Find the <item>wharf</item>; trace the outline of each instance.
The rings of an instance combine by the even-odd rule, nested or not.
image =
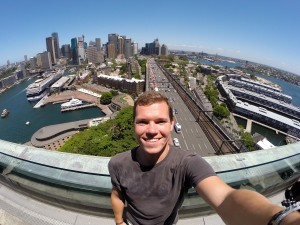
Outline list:
[[[45,96],[39,101],[38,102],[33,108],[39,108],[45,105],[46,103],[46,99],[49,97],[47,95]]]
[[[99,101],[98,97],[93,96],[88,93],[84,93],[79,91],[65,91],[58,94],[54,94],[49,96],[46,97],[48,98],[44,98],[38,102],[37,106],[39,107],[40,107],[49,103],[56,104],[68,101],[73,98],[77,98],[87,102],[94,103],[101,111],[107,115],[111,115],[113,113],[112,112],[107,105],[103,105],[99,103]],[[36,106],[34,107],[35,109],[36,107]]]
[[[90,103],[92,104],[86,104],[72,107],[64,108],[61,109],[61,112],[71,111],[75,110],[80,109],[91,107],[98,106],[94,103]]]

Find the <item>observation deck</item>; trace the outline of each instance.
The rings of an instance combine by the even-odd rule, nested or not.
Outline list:
[[[74,224],[78,225],[95,224],[114,224],[112,211],[110,202],[111,184],[107,166],[110,158],[57,152],[18,144],[0,140],[0,169],[1,173],[0,180],[0,224],[4,218],[9,219],[15,225],[40,224]],[[234,188],[245,188],[254,190],[268,197],[275,196],[291,185],[300,175],[300,142],[293,144],[259,151],[227,155],[204,157],[222,179]],[[217,220],[217,223],[204,223],[210,225],[221,224],[219,217],[215,216],[209,217],[215,213],[197,194],[194,189],[190,190],[179,213],[180,219],[177,225],[194,224],[203,224],[204,218]]]

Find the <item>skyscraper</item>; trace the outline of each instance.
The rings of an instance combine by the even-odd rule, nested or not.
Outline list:
[[[72,38],[71,41],[71,51],[72,59],[72,63],[76,65],[78,64],[78,59],[77,44],[77,38]]]
[[[53,31],[52,36],[54,39],[54,43],[55,53],[56,59],[59,59],[60,57],[60,50],[59,41],[58,34],[57,32],[54,32]]]
[[[79,61],[77,62],[82,63],[80,62],[85,61],[86,57],[84,43],[84,35],[80,36],[82,37],[78,37],[77,49],[78,51],[78,57]]]
[[[139,54],[138,53],[138,44],[139,43],[135,42],[133,44],[133,55]]]
[[[61,52],[62,56],[67,57],[65,58],[71,59],[71,54],[72,56],[71,51],[71,49],[70,44],[64,44],[66,45],[62,45],[61,50]]]
[[[118,53],[118,39],[119,35],[115,33],[113,34],[108,34],[108,42],[107,46],[111,46],[109,47],[110,50],[107,49],[107,51],[108,55],[114,56],[112,57],[115,58],[116,58]],[[111,52],[112,50],[113,49],[114,49],[115,53]],[[113,44],[115,46],[113,47],[112,46]],[[107,57],[110,58],[111,58],[110,56]]]
[[[169,55],[168,48],[164,43],[161,48],[161,55],[168,56]]]
[[[52,37],[47,37],[46,40],[47,51],[50,53],[52,63],[55,64],[56,64],[56,56],[54,42],[54,38]]]
[[[95,40],[97,49],[97,51],[101,51],[101,39],[100,38],[96,38]]]
[[[132,44],[131,39],[127,38],[126,40],[125,38],[124,49],[125,58],[128,59],[128,58],[133,56],[132,49]]]

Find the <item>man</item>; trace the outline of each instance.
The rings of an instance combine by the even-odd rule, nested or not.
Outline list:
[[[174,124],[172,108],[169,103],[166,97],[157,92],[146,92],[138,97],[134,105],[134,130],[139,146],[129,151],[124,152],[112,157],[109,163],[109,169],[113,187],[111,195],[112,206],[114,213],[116,224],[121,225],[131,224],[136,225],[168,225],[176,224],[178,217],[178,211],[184,199],[184,196],[189,188],[194,187],[199,195],[210,204],[227,224],[260,225],[267,225],[273,215],[279,212],[282,208],[278,206],[271,204],[268,200],[258,193],[246,190],[235,190],[223,182],[215,173],[208,163],[199,156],[194,154],[191,154],[170,145],[171,133]],[[300,217],[299,213],[292,212],[282,221],[281,225],[293,225],[300,224]],[[122,218],[126,202],[127,208],[125,218]]]

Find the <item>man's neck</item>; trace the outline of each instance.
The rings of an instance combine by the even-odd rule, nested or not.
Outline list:
[[[163,150],[156,154],[148,154],[140,147],[139,146],[136,152],[137,161],[141,164],[145,166],[152,166],[160,162],[164,159],[165,159],[168,154],[169,150],[170,150],[170,146],[167,144]]]

